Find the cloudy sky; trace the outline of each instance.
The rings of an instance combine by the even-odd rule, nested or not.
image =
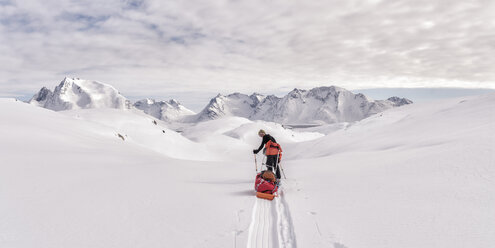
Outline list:
[[[210,0],[206,1],[116,0],[95,1],[47,0],[0,0],[0,96],[33,94],[43,86],[52,88],[66,76],[100,81],[113,85],[127,96],[169,96],[175,94],[229,92],[260,93],[289,91],[294,88],[309,88],[326,85],[337,85],[348,89],[418,87],[495,88],[495,0],[324,0],[318,1],[264,0]]]

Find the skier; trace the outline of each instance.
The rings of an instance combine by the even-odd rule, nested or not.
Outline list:
[[[277,179],[281,179],[280,168],[276,165],[280,162],[282,149],[281,148],[279,144],[277,144],[275,138],[268,134],[262,129],[258,132],[258,136],[262,137],[262,142],[259,148],[253,150],[253,153],[256,154],[263,149],[263,146],[265,146],[266,151],[265,153],[267,157],[266,164],[267,168],[271,171],[273,172],[275,166],[276,170],[276,175]]]

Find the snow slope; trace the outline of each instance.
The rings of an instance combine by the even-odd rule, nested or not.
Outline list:
[[[95,129],[92,131],[105,135],[119,137],[119,133],[125,142],[129,142],[165,155],[169,157],[180,159],[208,161],[220,160],[209,149],[206,145],[191,141],[178,133],[168,128],[166,123],[156,119],[136,109],[124,110],[105,108],[101,109],[89,109],[73,110],[60,112],[60,114],[73,117],[73,118],[99,124],[104,128]],[[191,158],[191,151],[194,151],[195,156]]]
[[[250,217],[248,211],[253,198],[249,196],[251,183],[245,176],[251,173],[251,164],[239,164],[234,167],[231,163],[179,160],[145,147],[131,139],[124,141],[115,135],[121,127],[112,127],[86,119],[84,115],[77,116],[40,108],[10,99],[0,99],[0,137],[0,203],[0,247],[208,247],[229,247],[236,237],[236,230],[244,230],[248,228]],[[167,138],[172,144],[180,138],[172,135]],[[189,159],[195,159],[195,153],[190,153]],[[238,242],[246,242],[245,238],[239,237]]]
[[[495,94],[411,105],[392,109],[355,123],[296,130],[288,130],[275,123],[248,120],[244,118],[226,118],[181,126],[181,134],[175,132],[176,127],[134,110],[90,109],[56,112],[9,99],[0,99],[0,206],[0,247],[247,247],[331,247],[335,248],[458,247],[491,247],[495,242],[495,127]],[[255,170],[251,150],[258,147],[260,140],[255,134],[261,127],[276,137],[284,149],[283,169],[288,178],[282,182],[282,196],[271,202],[255,199],[253,192]],[[258,171],[262,157],[258,155]]]
[[[336,247],[491,247],[495,242],[495,166],[495,94],[446,100],[428,104],[418,104],[390,110],[362,121],[344,130],[337,131],[321,139],[286,147],[286,158],[293,159],[285,164],[287,174],[293,175],[286,185],[286,198],[290,205],[299,244],[309,247],[326,247],[332,244]]]

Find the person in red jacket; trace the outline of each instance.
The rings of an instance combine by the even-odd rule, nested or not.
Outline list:
[[[267,155],[266,165],[269,170],[273,172],[275,167],[276,171],[276,175],[277,179],[281,179],[280,169],[277,165],[280,161],[281,160],[282,150],[281,146],[277,143],[276,142],[275,138],[268,134],[263,130],[261,129],[258,133],[259,136],[262,137],[262,142],[259,148],[253,150],[253,153],[256,154],[263,149],[264,146],[266,150],[265,153],[266,157]]]

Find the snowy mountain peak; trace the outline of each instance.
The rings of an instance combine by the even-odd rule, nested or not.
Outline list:
[[[168,121],[172,121],[177,120],[185,116],[192,115],[195,113],[182,105],[176,100],[172,99],[168,101],[157,101],[148,98],[143,100],[137,101],[133,106],[138,109],[142,110],[146,113],[158,119]]]
[[[195,118],[189,119],[191,121],[203,121],[207,120],[216,119],[225,116],[236,116],[248,118],[251,114],[253,110],[264,98],[264,96],[257,94],[248,95],[240,93],[234,93],[226,96],[219,94],[217,96],[210,100],[209,104],[198,114],[197,114]]]
[[[35,94],[28,103],[57,111],[76,109],[99,108],[112,108],[125,109],[130,107],[129,101],[124,97],[113,87],[109,85],[95,81],[83,80],[76,78],[71,78],[65,77],[56,88],[52,92],[44,86],[37,94]]]
[[[396,96],[392,97],[391,97],[386,100],[393,102],[395,105],[396,106],[401,106],[413,103],[411,100],[405,98],[401,98]]]
[[[293,90],[289,92],[289,95],[295,93],[296,94],[302,92],[300,91],[305,91],[303,90],[299,90],[301,89],[294,88]]]
[[[236,98],[242,97],[243,94],[239,93],[240,92],[236,92],[231,94],[230,94],[226,97],[238,97]]]
[[[253,93],[253,94],[249,96],[253,102],[254,107],[259,104],[259,103],[265,99],[265,96],[262,95],[257,93]]]
[[[80,78],[76,78],[64,77],[64,78],[61,82],[60,84],[66,85],[64,84],[71,85],[74,81],[79,80],[80,80]]]
[[[355,98],[360,98],[368,100],[368,99],[365,95],[361,93],[357,93],[355,96],[357,97]]]
[[[302,90],[295,88],[295,89],[288,93],[288,97],[289,96],[292,98],[300,98],[302,97],[302,93],[303,94],[307,91],[303,90]]]
[[[147,99],[141,100],[141,101],[145,101],[146,103],[146,104],[150,105],[155,103],[155,100],[150,98],[145,98]],[[137,102],[135,103],[138,103],[140,101]]]
[[[181,104],[175,99],[171,99],[170,101],[169,99],[169,104],[174,106],[178,106]]]
[[[42,87],[42,88],[38,93],[33,96],[33,99],[38,102],[44,102],[53,95],[53,92],[47,88],[46,87]]]

